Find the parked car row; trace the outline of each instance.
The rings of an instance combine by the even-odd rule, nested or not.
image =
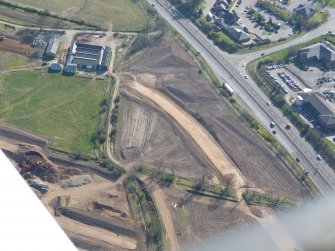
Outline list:
[[[278,73],[278,75],[286,84],[289,88],[295,92],[301,91],[301,89],[299,85],[292,79],[291,78],[288,74],[280,73]]]
[[[335,102],[335,91],[329,90],[325,91],[322,92],[326,99],[330,101],[331,102]]]
[[[297,111],[307,119],[315,128],[319,129],[320,127],[319,123],[318,122],[312,114],[308,111],[302,107],[297,107]]]
[[[274,83],[275,82],[279,87],[280,85],[281,90],[286,94],[289,92],[285,89],[285,87],[280,84],[278,80],[278,79],[271,75],[270,70],[266,70],[267,73]]]
[[[318,80],[318,84],[322,84],[327,83],[334,81],[335,81],[335,77],[323,77],[316,79]]]
[[[267,70],[271,70],[283,68],[284,66],[281,64],[274,65],[276,64],[272,65],[270,65],[266,67]]]

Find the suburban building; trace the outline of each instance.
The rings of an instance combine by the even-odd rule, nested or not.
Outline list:
[[[50,58],[54,58],[56,56],[60,42],[60,39],[56,38],[51,38],[49,41],[48,45],[46,49],[45,56]]]
[[[236,22],[231,25],[227,25],[223,19],[217,19],[216,24],[217,28],[223,31],[230,37],[235,41],[239,43],[243,43],[249,41],[251,38],[251,36],[243,30],[244,28]]]
[[[294,13],[297,13],[295,14],[300,15],[306,18],[314,15],[317,11],[317,7],[316,7],[312,5],[305,6],[304,4],[300,4],[295,8],[293,9]]]
[[[242,43],[249,41],[251,38],[251,36],[243,30],[243,27],[237,24],[233,24],[235,25],[228,26],[224,26],[223,29],[229,34],[231,38],[237,42]]]
[[[321,93],[317,92],[313,92],[311,93],[301,93],[300,95],[303,99],[303,104],[304,108],[308,110],[318,121],[322,127],[326,130],[335,130],[335,105],[326,99]]]
[[[313,62],[321,62],[326,63],[335,64],[335,48],[328,42],[324,42],[322,43],[318,43],[299,50],[298,55],[300,61],[304,63]]]
[[[227,8],[223,3],[219,3],[221,4],[214,5],[213,10],[216,12],[222,12],[226,10]]]
[[[109,66],[111,58],[111,48],[109,47],[74,42],[69,51],[67,59],[67,65],[75,65],[78,69],[86,71],[98,71],[96,70],[106,71]]]

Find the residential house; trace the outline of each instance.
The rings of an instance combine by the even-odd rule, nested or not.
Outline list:
[[[313,6],[315,5],[311,5],[305,6],[304,4],[299,4],[295,9],[294,7],[293,12],[304,17],[305,18],[307,18],[314,15],[317,11],[317,7]]]

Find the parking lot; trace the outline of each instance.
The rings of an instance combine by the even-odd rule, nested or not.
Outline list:
[[[276,41],[281,38],[286,38],[294,34],[292,27],[288,26],[284,21],[278,19],[274,16],[268,13],[264,10],[259,9],[253,6],[255,5],[256,1],[243,1],[241,5],[239,7],[235,8],[235,10],[240,18],[240,23],[241,23],[246,26],[250,33],[253,33],[263,39],[269,39],[273,41]],[[273,32],[267,32],[253,20],[251,18],[247,13],[247,7],[251,7],[255,9],[257,13],[262,14],[265,18],[267,22],[271,17],[273,22],[273,23],[280,24],[280,28],[277,33]]]
[[[304,86],[302,82],[295,76],[285,69],[283,65],[281,64],[272,64],[266,66],[266,71],[268,75],[272,78],[272,80],[280,86],[284,93],[288,94],[292,94],[288,96],[296,96],[295,93],[303,90]]]
[[[292,64],[286,65],[285,64],[285,68],[297,76],[304,82],[305,86],[312,89],[329,88],[333,88],[335,84],[334,78],[335,76],[335,71],[330,71],[324,72],[320,70],[316,67],[308,67],[308,71],[304,71],[298,68],[291,63]]]
[[[307,123],[312,127],[318,129],[320,129],[320,126],[317,120],[312,114],[302,107],[296,107],[296,112],[300,114],[305,121]]]

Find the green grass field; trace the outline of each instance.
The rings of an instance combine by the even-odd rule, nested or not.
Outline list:
[[[89,23],[100,25],[107,25],[112,22],[114,31],[137,31],[142,29],[147,24],[148,20],[144,10],[143,2],[139,0],[140,1],[126,0],[74,0],[70,1],[60,0],[50,0],[46,1],[42,0],[14,0],[13,2],[30,6],[58,13],[69,10],[67,13],[68,16],[73,16],[73,18],[84,20]],[[75,10],[77,11],[75,13],[71,12]]]
[[[102,80],[95,80],[77,77],[75,76],[69,77],[58,74],[50,74],[44,71],[28,71],[4,74],[0,79],[0,88],[2,91],[0,98],[0,123],[13,125],[52,140],[54,143],[51,147],[71,153],[86,155],[91,155],[94,146],[91,142],[91,135],[97,131],[100,107],[100,103],[104,98],[106,82]]]
[[[78,6],[82,6],[85,4],[86,0],[70,0],[72,1],[64,0],[37,0],[13,0],[12,2],[28,6],[30,6],[41,9],[46,10],[58,12],[60,12],[73,7]]]
[[[0,50],[0,69],[5,70],[21,68],[27,67],[32,64],[27,57],[16,54],[11,52],[5,51]]]

